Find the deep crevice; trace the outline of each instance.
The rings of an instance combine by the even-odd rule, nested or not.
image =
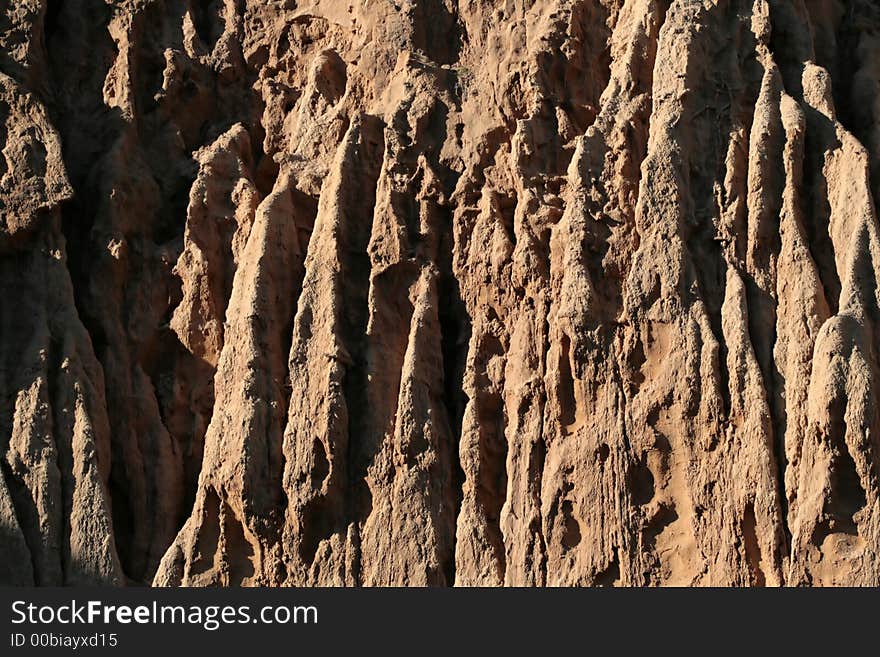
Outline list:
[[[452,507],[452,532],[450,551],[444,571],[447,586],[453,586],[456,576],[455,547],[457,543],[457,521],[461,510],[465,477],[459,454],[464,411],[468,400],[463,388],[467,351],[472,329],[471,321],[460,293],[459,283],[453,272],[453,241],[452,220],[448,209],[442,208],[443,218],[439,248],[439,316],[444,387],[443,401],[449,420],[452,442],[448,447],[451,467]]]

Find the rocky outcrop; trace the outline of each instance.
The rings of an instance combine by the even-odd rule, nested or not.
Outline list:
[[[428,0],[343,3],[326,0],[21,0],[0,10],[0,582],[16,584],[567,586],[713,585],[717,586],[880,585],[880,223],[880,10],[871,0]]]

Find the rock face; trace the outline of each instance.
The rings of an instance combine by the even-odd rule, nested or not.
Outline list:
[[[880,51],[880,6],[869,0],[17,0],[0,5],[0,578],[3,584],[303,585],[880,585]]]

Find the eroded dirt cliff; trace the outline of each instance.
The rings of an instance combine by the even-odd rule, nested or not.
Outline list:
[[[868,0],[3,0],[0,8],[0,582],[17,584],[298,585],[880,585],[880,98],[880,6]]]

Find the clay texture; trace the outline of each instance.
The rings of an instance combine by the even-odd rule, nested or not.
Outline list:
[[[0,584],[407,586],[880,585],[880,6],[869,0],[9,0],[0,8]]]

